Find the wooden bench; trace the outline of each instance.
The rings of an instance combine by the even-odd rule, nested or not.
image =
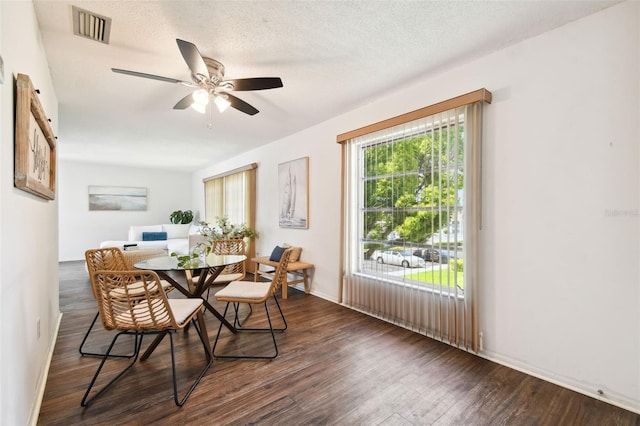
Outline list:
[[[287,272],[293,275],[297,278],[290,281],[288,275],[286,285],[282,285],[282,298],[287,300],[287,291],[289,285],[293,285],[299,283],[304,283],[305,293],[310,294],[310,285],[307,270],[315,267],[313,264],[299,261],[288,263]],[[259,257],[250,259],[257,264],[256,265],[254,276],[254,281],[258,281],[258,276],[264,276],[272,279],[275,269],[278,265],[278,262],[270,261],[268,257]],[[265,265],[274,269],[264,270],[260,270],[260,265]]]

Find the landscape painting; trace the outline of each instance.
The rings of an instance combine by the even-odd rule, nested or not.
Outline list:
[[[308,228],[308,157],[304,157],[299,159],[279,164],[278,175],[279,204],[280,208],[279,217],[279,226],[285,228]]]
[[[145,211],[147,208],[147,188],[110,186],[89,186],[89,211],[102,210],[139,211]]]

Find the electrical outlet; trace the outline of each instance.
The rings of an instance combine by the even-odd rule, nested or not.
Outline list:
[[[483,332],[480,332],[479,335],[479,348],[481,352],[483,349]]]
[[[37,331],[37,337],[38,341],[40,339],[41,331],[41,322],[39,316],[36,321]]]

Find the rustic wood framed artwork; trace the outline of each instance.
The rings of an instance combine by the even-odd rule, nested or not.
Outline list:
[[[16,113],[15,146],[14,183],[15,187],[49,200],[55,199],[56,172],[56,144],[55,137],[29,77],[23,74],[18,74],[16,84]]]

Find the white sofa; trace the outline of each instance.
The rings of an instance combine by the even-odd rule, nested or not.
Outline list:
[[[159,248],[167,251],[167,254],[174,252],[180,255],[185,255],[189,253],[189,235],[197,233],[197,227],[186,224],[163,224],[159,225],[130,226],[127,241],[103,241],[100,245],[101,248],[108,247],[117,247],[122,250],[126,250],[128,246],[144,249]],[[166,240],[144,240],[150,237],[154,237],[153,233],[166,233]]]

